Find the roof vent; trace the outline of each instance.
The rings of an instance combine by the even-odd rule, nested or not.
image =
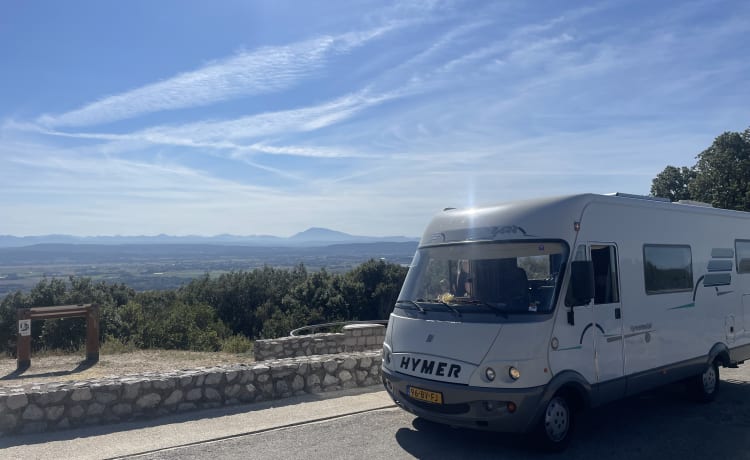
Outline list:
[[[704,207],[709,207],[713,208],[713,204],[698,201],[690,200],[680,200],[676,202],[677,204],[688,205]]]

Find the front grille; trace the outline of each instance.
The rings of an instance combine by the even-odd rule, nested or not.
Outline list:
[[[403,392],[399,392],[402,398],[408,401],[412,405],[427,411],[438,413],[454,415],[463,414],[470,411],[470,407],[468,403],[452,404],[437,404],[429,403],[413,399]]]

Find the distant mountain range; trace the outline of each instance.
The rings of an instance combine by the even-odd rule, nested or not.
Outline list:
[[[122,245],[135,244],[140,245],[157,244],[161,245],[165,244],[238,245],[273,247],[291,246],[296,247],[326,246],[336,244],[399,242],[415,242],[419,239],[415,237],[395,236],[381,237],[357,236],[329,229],[313,227],[287,238],[268,235],[258,235],[242,236],[225,234],[208,237],[195,235],[181,236],[164,235],[148,236],[88,236],[54,235],[30,236],[20,237],[8,235],[0,235],[0,248],[22,247],[43,244],[83,244],[106,245]]]

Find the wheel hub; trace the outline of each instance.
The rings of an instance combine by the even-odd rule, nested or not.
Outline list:
[[[562,398],[556,397],[548,404],[546,413],[545,414],[545,429],[548,436],[551,440],[556,442],[562,440],[566,435],[569,428],[569,410],[566,403]]]
[[[712,364],[702,375],[703,386],[706,393],[710,394],[714,392],[716,385],[716,374],[715,369]]]

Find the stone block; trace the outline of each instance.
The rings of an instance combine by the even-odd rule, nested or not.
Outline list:
[[[251,368],[251,369],[255,374],[257,376],[267,373],[270,371],[270,367],[266,365],[256,365]]]
[[[157,390],[171,390],[177,387],[177,382],[173,379],[162,379],[153,381],[153,388]]]
[[[346,370],[343,370],[338,373],[338,377],[341,382],[346,382],[352,379],[353,377],[350,371]]]
[[[323,363],[324,370],[325,368],[326,373],[331,374],[335,373],[338,368],[338,363],[335,359],[331,359],[326,361]]]
[[[296,375],[293,380],[292,383],[292,390],[296,392],[299,391],[303,390],[305,386],[305,382],[304,378],[300,375]]]
[[[112,412],[116,415],[120,417],[126,416],[132,414],[133,410],[132,406],[130,404],[124,403],[120,403],[115,405],[112,407]]]
[[[95,402],[91,404],[90,404],[87,409],[87,416],[91,417],[92,416],[98,416],[103,414],[104,412],[105,406],[101,404]]]
[[[204,392],[204,395],[207,401],[221,401],[221,394],[216,389],[212,388],[206,388]]]
[[[127,383],[123,385],[123,390],[122,399],[127,400],[132,400],[136,399],[139,395],[141,390],[141,384],[138,382],[131,383]]]
[[[15,429],[18,422],[18,418],[16,415],[8,413],[0,413],[0,433],[5,432],[10,432]]]
[[[164,401],[164,405],[169,406],[175,405],[182,401],[183,399],[183,391],[178,389],[174,389]]]
[[[215,372],[208,374],[205,379],[204,385],[209,386],[214,386],[219,385],[222,381],[224,374],[220,372]]]
[[[156,408],[162,400],[161,396],[157,393],[149,393],[142,396],[136,400],[135,405],[137,409],[142,410],[150,410]]]
[[[230,399],[235,398],[239,395],[242,389],[242,386],[238,384],[234,384],[234,385],[227,386],[224,390],[224,394],[226,399]]]
[[[193,410],[197,409],[197,405],[193,403],[187,402],[183,402],[185,403],[180,403],[177,407],[177,411],[181,411],[179,412]]]
[[[189,401],[196,401],[201,399],[202,397],[202,391],[200,388],[196,388],[191,390],[187,392],[186,399]]]
[[[61,405],[57,405],[53,406],[49,406],[45,408],[45,420],[52,422],[59,420],[65,412],[65,406]]]
[[[323,382],[323,387],[329,387],[333,385],[337,385],[339,384],[339,380],[335,377],[333,375],[327,374],[324,379]]]
[[[55,391],[49,391],[32,395],[32,400],[37,404],[43,407],[47,406],[51,404],[56,404],[61,402],[72,392],[65,390],[59,390]]]
[[[239,383],[243,385],[254,381],[255,374],[254,374],[253,370],[242,370],[239,379]]]
[[[8,396],[6,400],[6,405],[10,411],[15,411],[25,407],[29,404],[28,398],[26,394],[20,393],[22,394],[13,394]]]
[[[319,386],[321,382],[319,377],[318,376],[318,375],[313,374],[306,377],[306,386],[309,388],[315,386]]]
[[[289,386],[286,381],[282,380],[280,380],[276,382],[275,387],[275,394],[280,395],[284,395],[282,394],[287,393],[290,391]]]
[[[85,415],[85,410],[83,406],[81,405],[76,405],[69,408],[68,413],[71,419],[79,419]]]
[[[342,368],[346,370],[351,370],[355,368],[357,364],[357,362],[354,358],[350,357],[346,357],[348,358],[345,358],[341,365]]]
[[[117,394],[112,392],[94,392],[94,400],[101,404],[107,405],[113,402],[118,399]]]
[[[39,421],[44,419],[44,411],[38,406],[34,404],[27,405],[22,414],[22,419],[28,421]]]

